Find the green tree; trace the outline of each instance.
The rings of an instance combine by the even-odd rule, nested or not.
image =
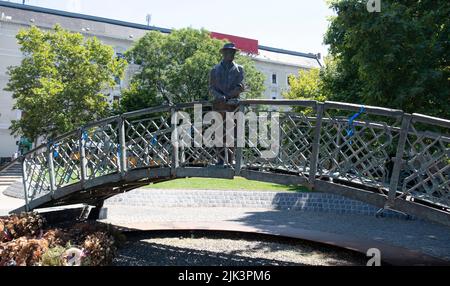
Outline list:
[[[282,95],[286,98],[294,100],[312,100],[325,101],[326,97],[323,91],[322,81],[321,76],[321,69],[311,69],[309,70],[299,70],[298,75],[289,77],[289,81],[290,89]]]
[[[107,100],[107,96],[104,92],[115,85],[115,77],[122,77],[126,66],[126,60],[116,58],[113,49],[109,46],[103,44],[95,37],[85,39],[81,34],[69,32],[56,25],[52,31],[43,31],[35,27],[25,30],[21,30],[16,36],[24,57],[20,66],[8,67],[9,81],[5,90],[10,91],[15,100],[14,109],[21,110],[23,114],[21,119],[12,121],[11,129],[13,134],[23,135],[33,140],[42,136],[46,138],[56,136],[74,129],[90,121],[98,119],[108,114],[110,108]]]
[[[334,59],[334,65],[323,74],[324,88],[330,95],[330,99],[349,102],[360,103],[403,109],[407,112],[423,113],[450,119],[450,40],[450,2],[446,0],[382,0],[381,13],[368,13],[366,5],[368,1],[352,0],[341,0],[329,2],[338,15],[331,20],[330,27],[325,36],[325,43],[330,45],[330,52]]]
[[[176,30],[167,35],[154,31],[148,33],[138,41],[126,54],[128,60],[140,66],[138,71],[132,78],[129,88],[124,91],[120,104],[122,112],[136,110],[169,102],[178,103],[209,99],[208,90],[209,73],[212,67],[220,61],[221,57],[219,51],[225,42],[211,38],[207,30],[186,29]],[[237,55],[236,62],[244,66],[246,74],[246,85],[247,89],[244,95],[247,98],[253,98],[260,97],[264,90],[264,75],[257,71],[251,59],[245,56]]]

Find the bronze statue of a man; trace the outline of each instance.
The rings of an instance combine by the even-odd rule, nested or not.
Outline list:
[[[210,77],[209,90],[210,94],[213,99],[213,107],[216,111],[231,112],[235,110],[240,95],[244,90],[244,70],[242,66],[238,65],[234,62],[235,55],[238,50],[233,43],[228,43],[220,50],[223,58],[222,61],[213,68],[210,73]]]
[[[227,43],[221,50],[223,60],[213,68],[210,73],[209,90],[210,95],[213,101],[213,110],[221,113],[224,124],[224,135],[226,126],[225,121],[226,112],[234,112],[238,106],[240,95],[245,89],[244,82],[244,68],[234,62],[236,52],[239,51],[233,43]],[[224,147],[219,149],[218,165],[223,165],[225,160],[229,165],[233,164],[234,154],[235,148],[225,148],[226,137],[223,136]],[[235,136],[236,134],[236,130],[234,130]]]

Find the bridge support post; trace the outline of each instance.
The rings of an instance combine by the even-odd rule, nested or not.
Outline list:
[[[79,149],[80,155],[80,170],[81,176],[80,181],[82,186],[84,187],[85,180],[87,179],[87,163],[86,158],[85,147],[86,143],[85,132],[84,128],[81,128],[80,130],[79,137],[79,141],[80,151]]]
[[[90,210],[88,215],[87,220],[91,221],[95,221],[99,219],[100,218],[100,214],[102,207],[103,209],[104,202],[103,200],[101,201],[96,202]]]
[[[314,137],[312,145],[312,151],[311,155],[309,175],[308,182],[310,186],[310,187],[314,187],[316,176],[318,164],[319,155],[320,147],[320,138],[322,125],[322,121],[325,107],[324,103],[317,103],[317,116],[316,125],[314,131]]]
[[[53,144],[48,144],[47,148],[48,152],[48,168],[49,174],[50,188],[52,196],[53,196],[56,189],[56,184],[54,164],[54,151]]]
[[[240,175],[243,163],[243,149],[245,146],[245,117],[244,113],[245,111],[245,107],[241,102],[239,106],[238,117],[236,121],[237,127],[236,125],[237,134],[238,138],[235,139],[236,145],[236,149],[235,147],[236,152],[235,159],[236,160],[235,165],[235,175],[238,176]],[[238,137],[243,137],[241,138]]]
[[[127,159],[126,148],[125,127],[125,120],[122,116],[119,119],[119,126],[118,124],[119,132],[119,149],[120,147],[119,153],[120,157],[118,158],[119,162],[119,167],[122,178],[124,176],[126,171],[127,171]]]
[[[23,186],[24,190],[25,206],[25,211],[28,212],[29,210],[28,191],[27,180],[28,180],[27,176],[26,163],[26,157],[23,156],[21,159],[22,169]]]
[[[397,147],[396,156],[394,160],[394,164],[391,176],[388,196],[388,200],[385,207],[386,208],[393,206],[396,196],[397,188],[399,183],[400,175],[401,170],[403,162],[403,156],[404,150],[412,116],[409,114],[404,114],[402,120],[398,143]]]
[[[171,175],[172,177],[176,177],[176,171],[178,167],[179,169],[179,143],[178,132],[176,127],[178,122],[177,110],[175,107],[171,107],[171,118],[172,128],[173,128],[171,136],[172,146],[173,151],[172,154]]]

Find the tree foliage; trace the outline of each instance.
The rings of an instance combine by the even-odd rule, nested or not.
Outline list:
[[[13,121],[11,128],[13,134],[22,135],[34,140],[41,136],[46,137],[53,137],[74,129],[88,122],[105,116],[109,110],[107,96],[104,92],[115,85],[115,77],[122,77],[126,66],[126,60],[116,58],[113,49],[109,46],[103,44],[95,37],[84,39],[83,35],[67,31],[56,25],[52,31],[44,31],[35,27],[25,30],[21,30],[16,36],[24,57],[20,66],[7,68],[10,78],[5,90],[11,91],[15,100],[14,109],[21,110],[23,114],[21,119]]]
[[[135,44],[126,54],[128,60],[139,66],[139,70],[134,75],[128,89],[124,91],[121,101],[121,111],[131,111],[170,102],[177,103],[189,102],[209,99],[208,90],[209,73],[212,67],[222,59],[219,51],[225,42],[211,38],[208,31],[187,28],[179,30],[175,30],[170,34],[166,35],[156,31],[151,31],[139,40]],[[246,98],[253,98],[258,97],[264,92],[264,76],[258,72],[249,58],[237,54],[236,62],[244,66],[246,74]]]
[[[321,78],[321,73],[320,69],[312,69],[308,70],[299,70],[298,75],[289,77],[289,81],[290,89],[282,95],[286,98],[296,100],[300,99],[305,100],[309,100],[326,101],[326,96],[323,90],[323,82]]]
[[[325,37],[325,43],[330,45],[330,52],[334,59],[334,64],[326,69],[322,75],[325,89],[333,100],[368,104],[402,109],[408,112],[423,113],[450,119],[450,16],[450,2],[446,0],[382,0],[380,13],[368,13],[366,5],[368,1],[352,0],[330,1],[331,6],[338,14],[333,18]]]

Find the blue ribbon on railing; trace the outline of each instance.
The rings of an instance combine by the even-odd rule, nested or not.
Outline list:
[[[153,145],[153,146],[157,144],[157,137],[155,136],[152,138],[151,145]]]
[[[56,159],[59,155],[59,152],[55,149],[53,153],[53,157]]]
[[[88,139],[88,135],[86,131],[83,131],[82,135],[82,139],[85,141],[89,140]]]
[[[53,141],[51,138],[48,142],[47,146],[48,146],[47,148],[51,150],[53,150],[53,157],[54,159],[58,158],[59,154],[58,149],[57,151],[58,145],[57,143],[53,143]]]
[[[355,133],[354,121],[362,114],[365,112],[365,107],[363,106],[361,106],[360,111],[349,118],[347,133],[347,137],[351,138]],[[350,141],[350,145],[354,142]]]
[[[121,144],[118,144],[117,155],[118,158],[120,158],[122,153],[121,146]]]

